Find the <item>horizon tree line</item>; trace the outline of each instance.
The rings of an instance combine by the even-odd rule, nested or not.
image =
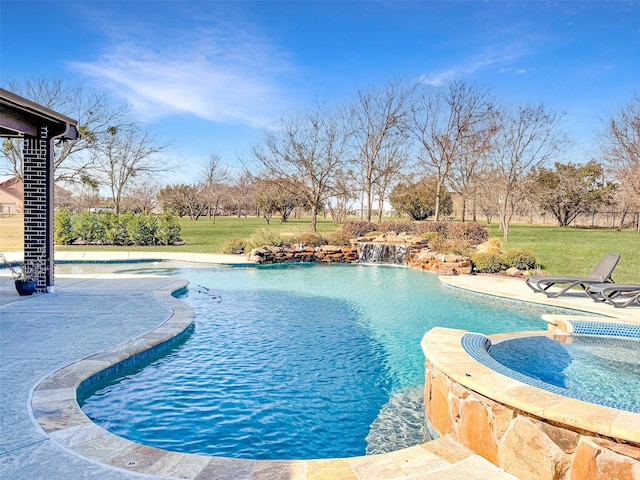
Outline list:
[[[276,212],[284,222],[295,211],[310,211],[311,227],[315,231],[318,214],[327,210],[339,224],[352,210],[359,210],[363,219],[372,220],[375,211],[379,221],[387,204],[397,207],[399,195],[391,195],[397,188],[430,188],[433,192],[432,216],[438,221],[447,211],[445,198],[453,191],[462,199],[462,221],[470,208],[474,217],[479,210],[489,222],[495,216],[506,241],[512,216],[526,204],[552,213],[561,225],[568,225],[570,217],[608,205],[617,205],[625,215],[640,210],[640,97],[637,93],[597,133],[597,149],[584,167],[563,162],[570,142],[562,128],[563,112],[554,112],[543,104],[504,104],[487,88],[460,78],[438,87],[393,78],[378,87],[357,90],[349,105],[334,106],[318,103],[308,110],[284,114],[272,129],[264,129],[261,140],[251,149],[252,166],[245,166],[243,174],[233,176],[215,153],[210,156],[193,184],[159,186],[160,177],[176,167],[167,157],[168,148],[146,126],[130,121],[128,107],[109,100],[105,94],[76,87],[57,80],[38,79],[10,82],[9,89],[38,103],[79,119],[81,139],[57,146],[54,175],[57,184],[71,190],[83,201],[98,197],[100,189],[107,189],[116,212],[133,208],[150,211],[159,203],[195,218],[222,214],[263,215],[268,222]],[[6,169],[21,178],[22,152],[19,140],[4,140],[1,150]]]

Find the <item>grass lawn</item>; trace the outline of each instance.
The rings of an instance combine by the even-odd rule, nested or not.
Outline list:
[[[621,255],[621,259],[612,276],[617,283],[640,283],[640,233],[631,230],[619,231],[611,229],[587,229],[565,228],[553,226],[511,225],[509,243],[503,244],[503,248],[523,248],[532,252],[546,271],[551,274],[579,276],[588,275],[602,256],[607,253],[617,253]],[[490,236],[502,238],[498,225],[490,225]]]
[[[17,215],[5,216],[0,216],[0,252],[15,251],[22,251],[23,247],[23,217],[22,213]]]
[[[217,217],[215,223],[210,218],[201,218],[195,221],[185,218],[180,219],[182,230],[182,237],[186,242],[184,246],[166,247],[162,250],[172,250],[202,253],[220,253],[226,241],[233,238],[248,239],[255,232],[261,230],[267,230],[280,233],[294,233],[310,231],[310,218],[306,217],[298,219],[291,218],[285,223],[281,223],[279,219],[273,218],[269,226],[263,218],[249,217],[245,218],[229,217]],[[340,228],[334,226],[332,221],[319,218],[318,223],[318,232],[322,234],[328,234]]]
[[[506,248],[523,248],[532,252],[546,271],[551,274],[572,275],[587,275],[604,253],[618,253],[622,256],[614,275],[614,281],[621,283],[640,283],[640,234],[634,231],[620,231],[609,229],[583,229],[513,224],[510,228],[510,241],[502,246]],[[248,238],[257,230],[266,229],[276,232],[289,233],[309,231],[311,220],[307,217],[299,219],[292,218],[284,224],[274,217],[269,226],[263,218],[217,217],[215,223],[210,218],[200,218],[197,222],[186,218],[180,219],[185,245],[170,247],[118,247],[96,246],[56,246],[59,251],[100,249],[106,251],[117,250],[137,251],[142,250],[191,252],[198,253],[220,253],[225,242],[232,238]],[[22,215],[15,215],[10,217],[0,217],[0,251],[22,251]],[[319,218],[318,229],[320,233],[327,234],[336,230],[331,220]],[[501,238],[497,223],[490,226],[490,236]]]
[[[74,246],[60,245],[55,248],[61,251],[99,250],[104,251],[145,251],[143,250],[188,252],[197,253],[220,253],[226,241],[233,238],[247,239],[255,232],[263,229],[281,233],[296,233],[310,231],[310,218],[306,217],[298,219],[291,217],[287,223],[281,223],[278,218],[273,218],[269,226],[263,218],[249,217],[216,217],[215,224],[211,218],[201,217],[197,222],[185,217],[179,220],[182,228],[181,235],[186,244],[175,246],[141,247],[129,246],[125,247],[109,246]],[[23,247],[23,215],[15,215],[10,217],[0,217],[0,251],[21,251]],[[331,220],[318,218],[318,232],[325,235],[330,233],[340,228],[333,225]]]

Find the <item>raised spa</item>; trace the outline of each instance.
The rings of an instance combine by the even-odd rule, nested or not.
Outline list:
[[[508,376],[516,378],[515,372],[525,376],[527,383],[558,394],[624,410],[640,413],[640,339],[583,335],[571,335],[569,336],[532,336],[512,339],[492,344],[489,353],[498,363],[514,372]]]

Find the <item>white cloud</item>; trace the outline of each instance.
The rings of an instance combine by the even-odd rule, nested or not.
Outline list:
[[[178,40],[174,38],[172,42],[136,43],[121,38],[93,62],[76,62],[71,65],[83,74],[95,78],[98,82],[124,96],[142,118],[150,120],[171,114],[192,114],[205,119],[223,123],[239,123],[254,126],[263,126],[266,121],[282,110],[285,98],[280,82],[283,74],[292,70],[285,56],[276,50],[265,40],[235,29],[224,31],[212,28],[206,31],[193,32]]]
[[[497,68],[501,71],[509,71],[509,69],[500,67],[505,65],[509,65],[530,53],[530,49],[521,43],[515,43],[504,47],[498,48],[489,48],[482,52],[452,67],[439,72],[434,72],[426,74],[420,77],[419,81],[426,84],[434,86],[440,86],[452,79],[467,76],[486,69],[493,68]],[[520,74],[527,73],[525,69],[520,69],[515,72]]]

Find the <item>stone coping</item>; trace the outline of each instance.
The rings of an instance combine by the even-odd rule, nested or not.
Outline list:
[[[511,480],[515,478],[452,440],[444,438],[386,454],[344,458],[309,460],[250,460],[207,456],[169,451],[137,443],[113,434],[94,423],[82,411],[77,400],[79,391],[108,373],[123,367],[129,362],[151,355],[177,341],[190,330],[194,317],[193,310],[172,295],[186,288],[188,282],[177,279],[168,286],[154,292],[154,297],[172,310],[172,314],[163,324],[139,337],[61,368],[36,385],[30,395],[30,413],[35,421],[54,443],[89,461],[145,475],[152,475],[167,478],[236,480],[251,480],[288,479],[293,480],[428,479],[456,479],[489,478]]]
[[[457,383],[483,396],[556,425],[563,425],[574,431],[591,432],[597,435],[640,445],[640,414],[616,409],[567,397],[523,383],[500,373],[479,362],[465,350],[462,344],[463,339],[468,332],[461,330],[437,327],[427,332],[423,339],[421,345],[426,357],[437,369]],[[486,337],[491,341],[500,341],[518,336],[533,335],[547,335],[546,330],[493,335]]]

